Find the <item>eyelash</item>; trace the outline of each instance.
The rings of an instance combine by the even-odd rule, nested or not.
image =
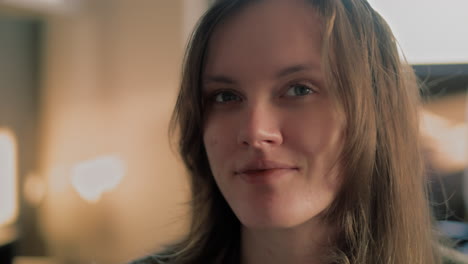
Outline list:
[[[283,94],[286,94],[282,97],[286,97],[289,95],[286,95],[291,89],[292,88],[298,87],[305,88],[307,92],[306,94],[298,95],[297,96],[291,95],[288,97],[301,97],[312,94],[316,93],[316,90],[312,88],[313,85],[297,82],[292,84],[291,84],[286,87],[288,87],[285,93]]]
[[[221,104],[225,104],[233,102],[238,102],[243,100],[242,96],[239,95],[237,91],[229,90],[217,90],[212,93],[207,97],[207,101],[213,103]],[[288,97],[301,97],[312,94],[317,93],[315,89],[312,88],[313,85],[299,82],[297,82],[287,85],[287,87],[286,92],[282,93],[281,98]],[[293,88],[298,87],[305,88],[307,92],[305,94],[297,95],[287,95],[288,92]],[[226,101],[219,101],[218,102],[217,97],[222,95],[226,95],[227,92],[231,98],[236,97],[235,99]]]
[[[208,101],[212,103],[223,104],[225,104],[231,102],[237,102],[242,100],[242,98],[237,92],[230,90],[219,90],[214,92],[208,97]],[[226,102],[221,101],[217,101],[217,97],[224,94],[224,95],[228,94],[232,97],[233,96],[238,97],[234,100],[230,100]]]

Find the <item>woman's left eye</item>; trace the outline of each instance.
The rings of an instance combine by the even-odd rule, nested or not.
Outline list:
[[[285,96],[303,96],[314,93],[315,91],[306,85],[300,84],[293,84],[292,86],[291,84],[285,94]]]

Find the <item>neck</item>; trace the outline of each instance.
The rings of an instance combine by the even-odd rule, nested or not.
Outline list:
[[[242,264],[259,264],[264,263],[275,264],[280,263],[309,264],[324,264],[322,258],[331,242],[332,228],[324,225],[315,220],[312,220],[302,225],[290,228],[255,229],[242,226],[241,249],[241,258]]]

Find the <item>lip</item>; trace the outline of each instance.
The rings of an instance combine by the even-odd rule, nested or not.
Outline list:
[[[269,182],[273,180],[281,178],[284,176],[288,175],[292,172],[298,171],[300,169],[294,165],[276,161],[260,159],[255,159],[257,160],[252,160],[239,168],[239,169],[235,171],[235,174],[240,176],[244,180],[250,183],[262,183]]]
[[[281,162],[269,160],[261,159],[256,159],[250,161],[236,170],[235,174],[244,174],[259,171],[265,170],[284,169],[298,169],[298,167],[293,165]]]

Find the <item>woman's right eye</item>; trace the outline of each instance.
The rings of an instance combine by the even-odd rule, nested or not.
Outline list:
[[[234,93],[229,91],[220,91],[222,92],[215,93],[212,98],[215,103],[226,103],[236,101],[241,101],[241,97]]]

